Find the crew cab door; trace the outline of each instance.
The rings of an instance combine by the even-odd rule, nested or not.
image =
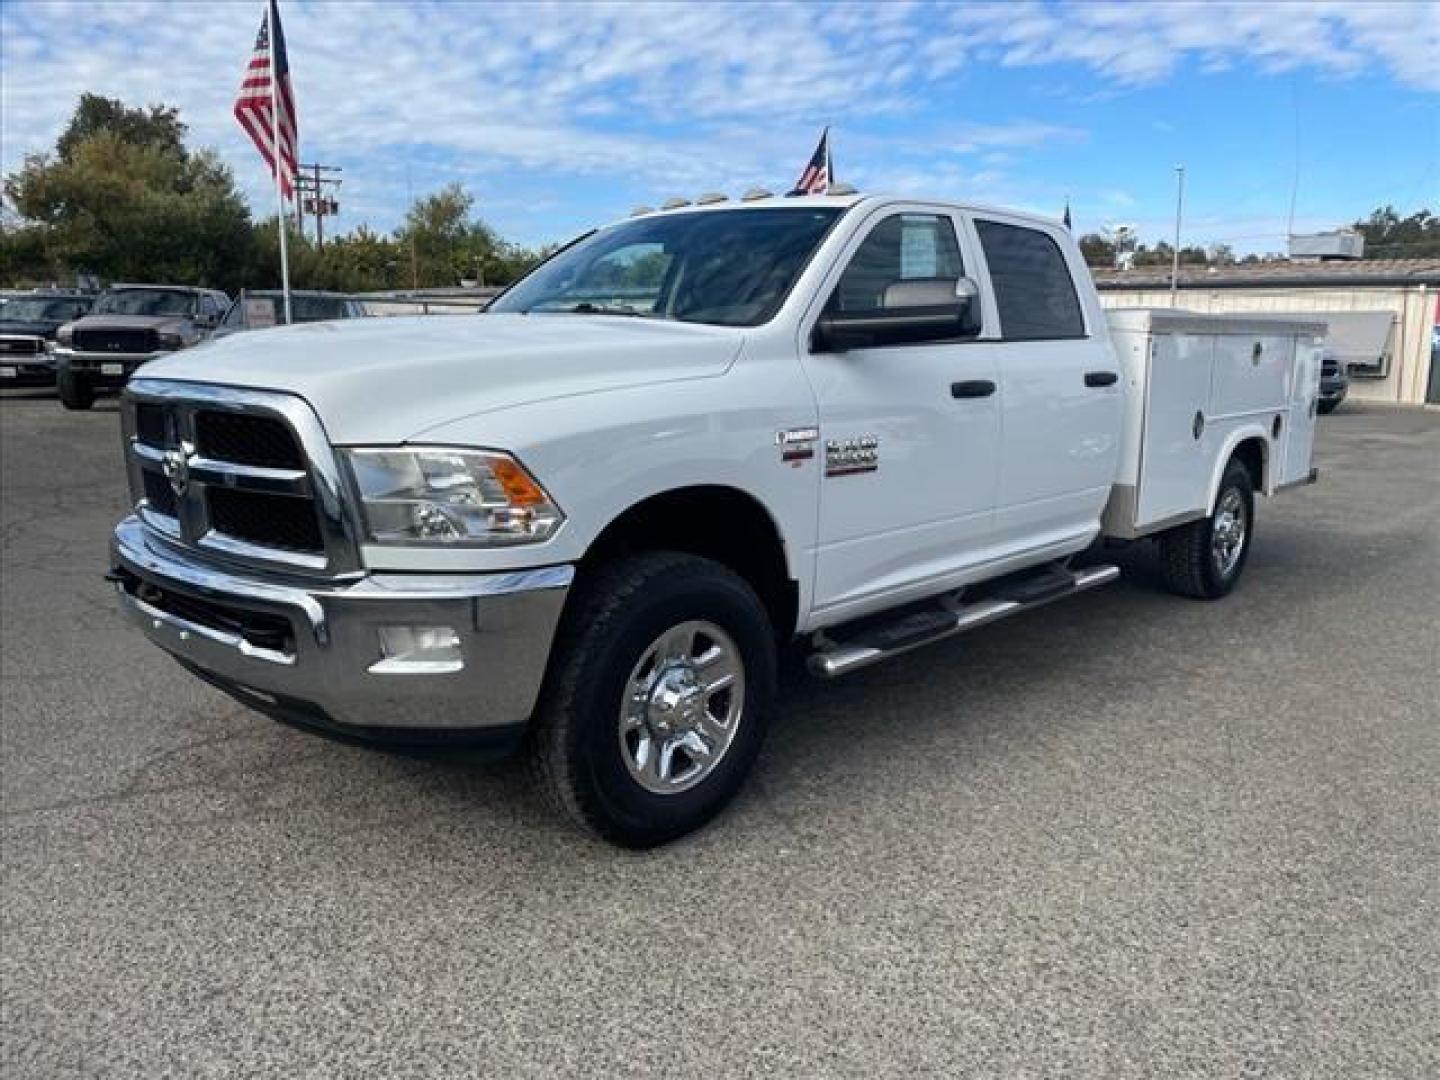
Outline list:
[[[969,221],[998,314],[998,332],[976,346],[992,359],[998,373],[1001,400],[999,470],[994,539],[1003,558],[1084,544],[1095,534],[1116,473],[1124,386],[1103,316],[1079,254],[1057,226],[1052,229],[1030,220],[977,214]]]
[[[811,332],[822,311],[877,311],[929,290],[952,297],[968,263],[954,217],[946,210],[889,206],[876,211],[843,252],[802,325],[801,356],[817,398],[820,432],[816,454],[820,484],[814,606],[822,621],[831,622],[943,589],[947,580],[975,560],[989,537],[996,494],[999,415],[994,356],[968,340],[929,341],[851,348],[843,352],[817,350]]]

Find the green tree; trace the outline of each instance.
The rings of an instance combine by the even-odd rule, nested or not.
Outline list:
[[[211,150],[189,152],[179,140],[185,131],[172,110],[152,106],[149,114],[89,95],[83,98],[54,155],[30,155],[18,171],[5,178],[5,194],[25,223],[21,228],[28,251],[38,246],[29,230],[38,232],[49,276],[57,279],[81,272],[94,273],[106,281],[135,279],[215,286],[232,290],[242,286],[253,243],[249,209],[235,186],[232,174]],[[107,118],[116,121],[115,129],[103,126]]]
[[[1115,263],[1117,249],[1114,243],[1098,233],[1090,233],[1081,236],[1077,241],[1087,264],[1092,267],[1112,267]]]
[[[118,100],[84,92],[79,100],[75,112],[56,144],[56,154],[63,161],[70,161],[78,145],[95,135],[105,131],[134,146],[146,146],[183,156],[186,125],[180,122],[177,108],[160,105],[131,109]]]
[[[411,262],[413,257],[415,283],[421,287],[454,285],[463,279],[479,279],[488,285],[508,284],[539,260],[539,254],[506,243],[484,222],[472,216],[475,198],[458,183],[452,183],[439,191],[415,200],[395,237],[405,264],[402,278],[407,285],[412,281]]]
[[[1403,258],[1424,258],[1440,256],[1440,218],[1423,208],[1403,218],[1391,204],[1372,211],[1368,218],[1355,222],[1355,227],[1365,238],[1365,257],[1386,259]]]

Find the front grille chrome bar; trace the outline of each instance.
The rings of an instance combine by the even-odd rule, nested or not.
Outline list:
[[[122,402],[122,423],[132,493],[140,518],[163,540],[241,566],[268,565],[308,575],[342,576],[360,569],[358,536],[338,459],[312,409],[296,396],[275,392],[149,379],[131,379]],[[212,518],[209,495],[212,490],[233,502],[236,495],[250,491],[258,498],[282,496],[304,501],[316,513],[318,546],[301,550],[224,532]],[[202,454],[197,447],[197,417],[219,413],[277,421],[296,439],[304,468],[283,468],[223,460]],[[147,497],[147,474],[155,494],[166,495],[162,482],[171,490],[159,506]],[[144,432],[136,418],[145,408]],[[156,425],[157,410],[164,424]]]

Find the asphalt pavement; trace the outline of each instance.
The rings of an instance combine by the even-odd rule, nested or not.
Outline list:
[[[403,755],[323,740],[251,714],[189,676],[122,623],[103,575],[109,527],[126,507],[114,402],[68,414],[48,395],[10,393],[0,403],[0,646],[0,1072],[6,1077],[914,1077],[1434,1077],[1440,1074],[1440,413],[1348,404],[1321,422],[1319,485],[1261,503],[1257,541],[1241,589],[1221,604],[1181,600],[1159,592],[1150,547],[1125,550],[1121,583],[831,683],[788,677],[777,727],[744,796],[705,832],[652,854],[629,854],[582,838],[547,815],[516,765]]]

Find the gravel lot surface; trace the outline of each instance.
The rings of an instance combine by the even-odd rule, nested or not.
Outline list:
[[[1440,414],[1349,404],[1321,422],[1320,485],[1264,504],[1246,581],[1229,601],[1208,605],[1160,594],[1149,547],[1125,551],[1123,583],[826,685],[791,675],[776,732],[744,797],[708,831],[661,851],[637,856],[586,841],[546,816],[515,765],[408,756],[331,742],[252,715],[190,677],[123,624],[103,580],[108,529],[125,507],[114,402],[74,415],[43,394],[9,394],[0,404],[3,504],[3,673],[0,1071],[8,1078],[90,1076],[752,1076],[1434,1077],[1440,1074]]]

